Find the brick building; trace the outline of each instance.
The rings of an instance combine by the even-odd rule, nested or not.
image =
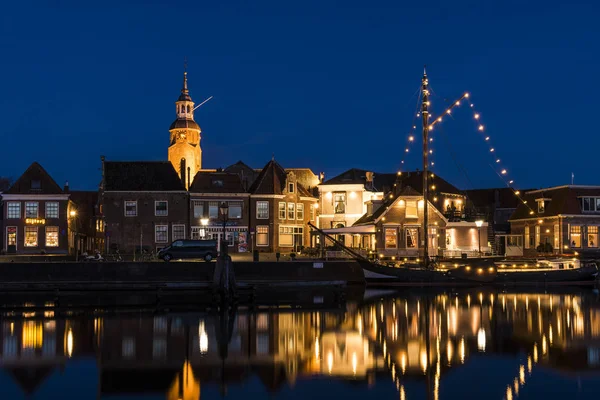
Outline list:
[[[261,252],[291,252],[298,251],[310,243],[308,222],[316,223],[316,206],[318,199],[303,186],[294,170],[286,171],[276,160],[271,160],[263,168],[250,188],[250,218],[249,222],[250,230],[254,237],[254,247]]]
[[[188,194],[183,182],[185,178],[178,176],[171,163],[160,161],[116,162],[103,160],[103,175],[100,193],[103,214],[106,224],[106,238],[108,247],[112,250],[117,248],[123,253],[132,253],[141,246],[147,250],[155,251],[169,244],[174,240],[188,238],[189,208]]]
[[[190,214],[191,239],[218,239],[219,250],[223,236],[223,219],[219,212],[219,208],[223,202],[228,204],[228,215],[226,220],[225,237],[229,245],[229,252],[245,252],[250,251],[249,222],[249,202],[250,194],[244,189],[242,181],[238,174],[221,171],[213,172],[200,172],[196,175],[190,188]]]
[[[600,252],[598,241],[598,230],[600,226],[600,186],[566,185],[525,192],[523,199],[528,203],[520,204],[510,219],[511,233],[521,239],[523,256],[532,257],[549,253],[582,253],[597,256]]]

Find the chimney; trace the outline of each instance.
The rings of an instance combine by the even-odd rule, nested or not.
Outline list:
[[[369,171],[368,170],[365,174],[366,181],[365,186],[366,189],[371,190],[374,188],[374,173]]]
[[[69,193],[69,182],[67,181],[66,180],[63,188],[63,192],[65,193]]]
[[[183,185],[186,186],[186,162],[185,158],[182,158],[180,162],[180,178]]]

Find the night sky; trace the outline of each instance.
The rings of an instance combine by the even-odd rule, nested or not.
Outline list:
[[[353,167],[382,172],[398,171],[413,118],[424,63],[434,95],[431,99],[434,115],[467,90],[517,188],[543,187],[570,183],[572,171],[577,184],[600,184],[597,171],[599,137],[597,125],[600,55],[598,51],[600,3],[589,1],[387,1],[106,1],[1,2],[0,9],[0,111],[2,142],[0,175],[17,178],[32,161],[39,161],[61,185],[68,179],[73,189],[95,189],[100,179],[100,154],[111,160],[166,160],[169,136],[168,127],[175,118],[175,104],[181,85],[184,59],[187,55],[190,91],[196,104],[212,95],[214,99],[195,112],[195,118],[202,128],[203,168],[223,167],[240,160],[260,168],[273,156],[285,167],[308,167],[329,177]],[[481,134],[476,131],[471,110],[463,105],[434,131],[435,172],[464,189],[503,185],[490,166],[493,161]],[[413,144],[404,169],[420,167],[418,143]]]

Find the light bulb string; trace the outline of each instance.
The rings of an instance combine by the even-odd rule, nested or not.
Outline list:
[[[416,104],[411,125],[411,129],[408,134],[406,139],[408,144],[404,147],[403,154],[401,159],[399,173],[401,172],[407,159],[407,155],[408,155],[410,151],[410,147],[415,141],[416,120],[420,115],[419,107],[422,96],[422,90],[419,86]]]

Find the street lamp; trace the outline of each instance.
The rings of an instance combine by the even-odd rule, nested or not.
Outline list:
[[[476,220],[475,223],[478,229],[478,241],[479,253],[479,257],[481,257],[481,228],[483,224],[483,221],[481,220]]]
[[[201,218],[200,221],[202,227],[201,232],[201,236],[204,240],[206,237],[206,228],[209,222],[209,219],[207,218]]]
[[[75,261],[78,261],[78,242],[77,221],[77,211],[73,209],[74,210],[70,210],[69,214],[73,222],[74,228],[74,237]]]
[[[221,217],[223,221],[223,235],[221,245],[221,253],[224,257],[225,256],[227,255],[226,230],[226,226],[228,219],[228,211],[229,207],[227,202],[222,202],[222,203],[219,208],[219,210]]]

